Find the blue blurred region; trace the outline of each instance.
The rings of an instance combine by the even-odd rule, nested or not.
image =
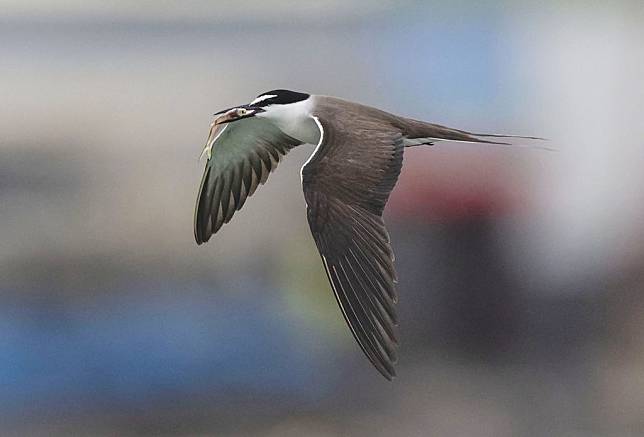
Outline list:
[[[288,323],[274,298],[278,291],[268,289],[261,293],[247,293],[242,290],[262,288],[243,279],[211,286],[168,282],[129,284],[114,288],[112,293],[88,299],[74,305],[40,297],[48,294],[41,290],[30,290],[25,294],[38,297],[31,301],[9,292],[15,299],[4,299],[0,307],[0,409],[4,415],[23,409],[65,409],[84,400],[86,408],[95,408],[97,404],[142,405],[154,398],[169,398],[203,394],[226,396],[225,389],[232,387],[249,395],[272,395],[298,401],[316,399],[331,382],[331,372],[321,372],[314,356],[294,334],[294,326]],[[324,383],[311,386],[312,379]]]
[[[507,16],[502,13],[500,5],[493,4],[486,8],[475,8],[475,13],[457,8],[446,14],[444,10],[434,14],[428,14],[416,9],[403,9],[389,21],[372,24],[362,34],[361,49],[367,58],[374,61],[372,72],[378,82],[382,84],[382,100],[393,106],[406,108],[406,112],[417,117],[464,118],[485,118],[491,116],[480,111],[494,108],[494,116],[506,120],[515,114],[516,108],[512,106],[514,90],[521,86],[515,75],[512,39],[508,37]]]

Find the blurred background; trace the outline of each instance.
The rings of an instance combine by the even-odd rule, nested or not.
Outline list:
[[[386,1],[351,0],[210,2],[1,0],[0,4],[0,310],[0,435],[149,435],[390,436],[625,436],[644,435],[644,122],[644,5],[640,2]],[[404,169],[385,214],[397,256],[401,348],[397,379],[390,384],[373,369],[354,341],[338,310],[308,229],[298,170],[314,148],[306,145],[293,151],[241,212],[204,247],[194,244],[192,225],[193,206],[204,163],[198,161],[213,113],[278,87],[343,97],[403,115],[474,131],[544,136],[557,151],[451,144],[406,150]]]

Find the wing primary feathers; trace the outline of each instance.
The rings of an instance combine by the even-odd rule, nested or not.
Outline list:
[[[263,160],[264,159],[260,160],[262,167],[262,169],[260,179],[260,184],[264,184],[268,178],[269,175],[271,171],[270,160],[270,158],[268,158],[268,164]]]
[[[360,233],[356,233],[356,237],[361,241],[364,246],[364,248],[360,246],[359,248],[366,258],[365,249],[367,249],[372,253],[368,263],[373,267],[373,272],[387,281],[392,280],[395,284],[397,281],[397,275],[393,263],[393,257],[390,251],[384,252],[376,247],[374,247],[370,240]]]
[[[275,165],[280,162],[281,156],[280,152],[274,148],[269,148],[268,151],[272,160],[275,164]]]
[[[271,158],[268,151],[260,147],[257,151],[258,156],[259,156],[261,161],[264,166],[268,171],[269,173],[272,168],[272,163]]]
[[[342,287],[344,298],[349,304],[358,323],[363,336],[366,341],[365,348],[367,348],[372,358],[376,360],[378,365],[383,368],[391,375],[395,374],[391,360],[388,353],[384,348],[385,341],[381,333],[375,325],[362,305],[355,290],[351,289],[351,284],[348,276],[342,265],[340,260],[339,264],[342,274],[337,277],[343,277],[349,290],[343,286]]]
[[[238,211],[242,208],[246,201],[249,196],[247,192],[246,183],[242,180],[240,183],[241,188],[240,189],[240,199],[236,206],[236,210]]]
[[[221,185],[222,185],[222,189],[220,205],[221,205],[223,218],[225,224],[225,219],[228,215],[228,211],[230,202],[231,192],[231,179],[228,175],[224,174]]]
[[[376,336],[380,333],[371,321],[358,299],[357,293],[353,290],[345,271],[334,255],[328,261],[323,254],[330,253],[329,241],[325,236],[320,234],[316,239],[324,264],[326,272],[343,315],[354,337],[363,351],[370,361],[384,377],[390,380],[395,376],[393,364],[386,353],[383,346],[379,344]]]
[[[251,188],[247,191],[249,191],[249,196],[253,194],[259,185],[259,173],[256,173],[254,169],[252,170],[251,171]],[[260,166],[261,168],[261,163]]]
[[[340,264],[342,269],[349,280],[353,292],[361,306],[364,313],[368,318],[373,329],[377,333],[378,341],[382,344],[387,355],[390,361],[396,361],[396,344],[395,335],[393,331],[391,321],[385,319],[385,315],[381,309],[371,298],[371,294],[358,273],[349,260],[348,256],[344,255],[344,261]]]
[[[383,359],[378,357],[374,354],[373,347],[372,341],[362,326],[360,318],[355,313],[350,301],[346,300],[340,279],[335,266],[328,270],[330,277],[330,281],[333,286],[337,299],[342,311],[357,342],[365,354],[381,374],[390,380],[395,374],[393,368],[389,369],[385,366]],[[371,349],[366,345],[372,346]]]
[[[231,172],[230,176],[231,180],[231,187],[234,203],[233,207],[233,211],[237,210],[236,205],[239,205],[240,201],[241,193],[242,179],[241,172],[243,169],[243,160],[239,166],[234,166],[231,168]]]
[[[253,177],[252,173],[253,171],[250,162],[250,157],[242,161],[242,168],[241,173],[243,181],[245,188],[245,197],[252,195],[251,190]]]
[[[236,210],[236,205],[234,197],[231,191],[231,195],[229,197],[229,202],[227,210],[227,213],[224,220],[224,223],[228,223],[232,218]]]
[[[223,219],[224,217],[222,204],[221,199],[223,193],[224,185],[223,183],[219,183],[216,188],[215,195],[213,203],[213,210],[214,214],[212,216],[213,223],[212,230],[213,233],[217,232],[223,224]]]
[[[382,286],[374,284],[374,279],[366,271],[363,266],[366,260],[359,260],[352,248],[349,248],[349,252],[355,261],[355,265],[360,269],[362,278],[364,282],[364,289],[368,291],[370,298],[376,302],[385,313],[393,326],[397,326],[398,321],[396,312],[395,311],[394,302],[390,299],[385,298],[386,294],[375,292],[377,290],[383,290]],[[391,330],[391,336],[395,338],[395,334]],[[353,266],[353,262],[349,264]]]
[[[381,268],[373,265],[375,263],[368,261],[371,257],[368,256],[360,245],[355,245],[356,249],[361,253],[363,258],[366,262],[362,264],[368,268],[373,278],[376,279],[380,289],[390,299],[391,299],[394,304],[397,303],[397,297],[394,290],[390,290],[382,284],[388,284],[389,280],[385,275]]]
[[[210,205],[211,197],[210,193],[212,189],[209,181],[211,174],[210,169],[206,167],[202,180],[199,192],[200,192],[197,203],[197,206],[195,210],[195,223],[194,225],[195,237],[198,244],[202,244],[207,239],[206,235],[207,231],[203,225],[208,221],[210,213]]]
[[[258,153],[255,152],[251,154],[250,162],[255,174],[258,178],[261,176],[262,172],[262,162],[260,157]]]

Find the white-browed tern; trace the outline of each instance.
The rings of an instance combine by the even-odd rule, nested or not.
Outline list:
[[[375,108],[337,98],[279,89],[261,94],[250,103],[215,113],[204,152],[207,161],[196,203],[194,227],[196,243],[206,243],[233,215],[268,177],[283,156],[296,146],[307,143],[317,146],[300,171],[307,209],[307,219],[330,283],[345,320],[364,353],[382,375],[389,379],[395,376],[394,365],[397,359],[396,273],[394,267],[394,256],[382,215],[384,208],[401,170],[405,147],[448,141],[508,145],[511,139],[537,139],[541,138],[506,135],[478,134],[394,115]]]

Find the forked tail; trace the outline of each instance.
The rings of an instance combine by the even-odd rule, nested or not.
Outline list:
[[[543,138],[532,136],[489,134],[474,133],[430,123],[407,119],[408,123],[403,129],[405,133],[404,146],[431,145],[439,141],[446,141],[487,144],[505,146],[512,146],[532,148],[547,150],[556,150],[542,143],[548,140]]]

